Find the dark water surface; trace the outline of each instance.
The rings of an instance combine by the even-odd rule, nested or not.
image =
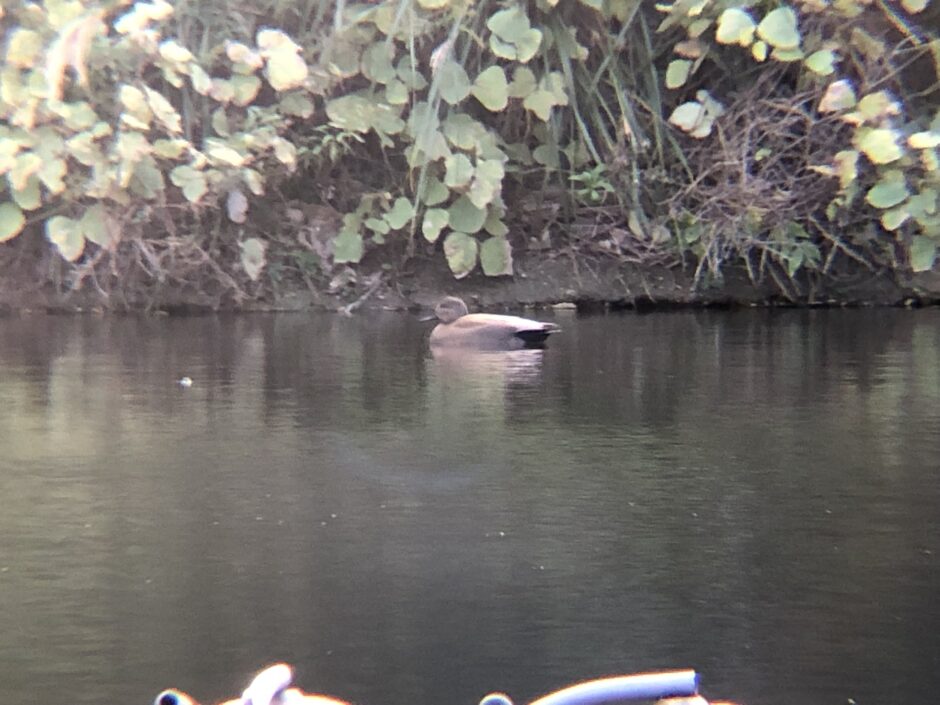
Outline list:
[[[239,693],[255,669],[278,659],[295,664],[301,685],[370,705],[474,705],[488,690],[505,689],[519,702],[582,678],[649,669],[693,667],[702,673],[704,693],[760,705],[933,703],[940,688],[940,310],[701,313],[580,317],[558,313],[564,332],[543,352],[433,358],[426,352],[427,327],[404,315],[303,315],[173,319],[13,318],[0,323],[0,702],[52,705],[148,703],[159,689],[176,684],[207,701]],[[188,390],[174,384],[184,374],[196,381]]]

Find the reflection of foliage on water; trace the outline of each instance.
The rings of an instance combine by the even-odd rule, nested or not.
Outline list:
[[[939,329],[934,311],[713,312],[572,318],[547,352],[445,361],[429,356],[426,327],[402,315],[123,319],[30,317],[0,320],[0,437],[5,464],[1,479],[7,626],[0,638],[36,645],[3,680],[8,692],[53,694],[74,673],[93,673],[93,693],[170,682],[197,667],[211,679],[281,648],[314,665],[335,693],[436,683],[454,660],[525,664],[539,674],[614,672],[629,663],[690,658],[717,674],[733,652],[739,663],[811,656],[818,672],[845,674],[861,659],[878,659],[877,679],[929,659],[920,630],[935,611],[930,540],[936,533],[936,408],[940,408]],[[364,660],[408,677],[360,679]],[[127,670],[107,667],[118,643]],[[446,656],[442,663],[427,659],[429,641]],[[174,384],[183,373],[195,379],[189,390]]]

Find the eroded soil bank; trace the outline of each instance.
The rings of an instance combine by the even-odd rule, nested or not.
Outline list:
[[[194,313],[212,311],[298,311],[313,308],[351,312],[373,309],[413,309],[432,306],[441,296],[452,294],[464,297],[473,308],[493,309],[523,305],[544,306],[565,303],[586,307],[664,308],[712,306],[906,306],[940,304],[940,271],[907,276],[887,270],[875,271],[859,266],[822,279],[797,278],[767,275],[755,281],[744,268],[732,269],[720,277],[704,276],[692,266],[650,267],[604,259],[517,258],[514,276],[491,278],[477,273],[456,281],[441,260],[414,260],[406,270],[354,275],[337,285],[318,287],[299,285],[283,286],[280,292],[246,301],[211,299],[201,292],[165,285],[140,296],[122,296],[119,300],[87,288],[77,292],[48,285],[41,287],[5,276],[0,289],[0,312],[10,314],[25,312],[84,312],[161,311],[171,313]]]

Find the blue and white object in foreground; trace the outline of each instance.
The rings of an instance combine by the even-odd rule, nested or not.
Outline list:
[[[696,695],[698,688],[698,674],[692,669],[611,677],[583,682],[546,695],[534,701],[529,705],[604,705],[631,700],[652,700],[673,697],[680,697]],[[512,705],[512,702],[506,695],[499,693],[494,693],[484,697],[479,705]]]

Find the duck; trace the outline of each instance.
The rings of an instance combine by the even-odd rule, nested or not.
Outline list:
[[[303,693],[300,689],[291,687],[294,672],[288,664],[279,663],[270,666],[259,673],[244,692],[241,697],[226,701],[219,705],[350,705],[349,703],[324,695]],[[171,688],[163,691],[156,696],[153,705],[200,705],[191,696],[182,691]]]
[[[560,330],[555,324],[514,316],[480,313],[470,314],[464,300],[455,296],[444,297],[436,306],[434,313],[438,321],[430,336],[430,346],[438,348],[446,347],[483,350],[516,350],[528,348],[542,348],[551,334]]]

